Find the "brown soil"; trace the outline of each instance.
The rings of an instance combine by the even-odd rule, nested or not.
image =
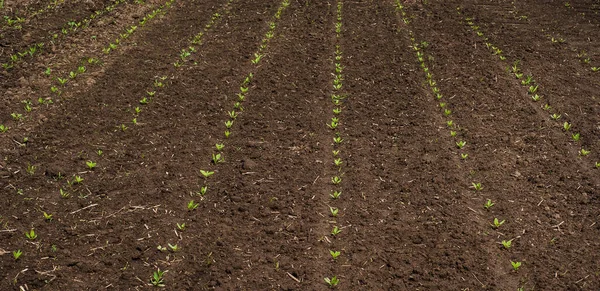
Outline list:
[[[594,164],[600,161],[600,73],[590,69],[600,65],[598,1],[578,1],[569,8],[558,2],[522,1],[400,1],[405,8],[398,10],[396,0],[343,2],[341,35],[335,35],[337,1],[293,1],[275,19],[281,0],[176,0],[143,26],[138,21],[166,2],[156,0],[138,4],[130,0],[95,18],[89,27],[60,38],[50,47],[1,73],[0,123],[10,128],[0,136],[0,190],[4,199],[0,207],[0,290],[134,290],[149,288],[153,272],[163,269],[165,290],[326,290],[325,278],[337,277],[342,290],[600,290],[600,192],[600,171]],[[73,19],[83,19],[113,1],[66,1],[64,5],[28,20],[21,31],[2,29],[0,62],[38,42]],[[338,129],[327,128],[336,107],[331,100],[336,44],[343,53],[343,98]],[[509,69],[517,59],[522,72],[533,75],[543,100],[535,102]],[[418,45],[443,97],[436,101],[413,46]],[[84,62],[87,70],[60,88],[60,96],[49,89]],[[101,51],[133,25],[138,29],[107,55]],[[200,31],[203,39],[181,66],[173,66]],[[242,82],[252,72],[242,111],[234,108]],[[259,64],[252,62],[273,21],[275,38],[268,41]],[[216,143],[224,143],[223,162],[212,163]],[[224,134],[231,110],[239,112],[227,139]],[[485,41],[503,49],[504,62],[486,48]],[[478,37],[464,18],[471,17],[488,40]],[[334,166],[333,150],[340,150],[341,167]],[[23,234],[33,228],[39,237],[31,241]],[[497,229],[490,226],[495,218],[507,221]],[[344,139],[340,146],[331,142],[336,132]],[[339,200],[329,197],[334,190],[342,190]],[[31,101],[32,112],[25,111],[23,100]],[[343,178],[339,186],[332,185],[332,176]],[[193,211],[187,208],[190,199],[199,204]],[[582,135],[578,143],[570,138],[575,131]],[[489,198],[496,204],[488,209],[482,207]],[[455,143],[462,140],[468,142],[460,151]],[[199,170],[215,171],[206,179]],[[471,183],[480,183],[484,188],[476,192]],[[551,120],[550,113],[562,114],[558,121]],[[573,125],[567,133],[562,127],[565,121]],[[97,162],[95,169],[88,169],[86,161]],[[512,240],[511,248],[503,248],[502,241]],[[510,261],[523,263],[515,272]],[[454,138],[446,125],[453,120]],[[82,183],[71,183],[76,175],[84,179]],[[342,253],[334,261],[329,250]],[[335,226],[342,230],[337,236],[330,233]],[[203,186],[209,187],[205,195],[197,194]],[[98,64],[86,63],[89,58],[98,58]],[[16,261],[12,251],[24,252]],[[329,207],[340,209],[334,218]],[[583,63],[582,50],[591,60]],[[23,114],[18,122],[10,114]],[[591,151],[582,157],[581,148]]]

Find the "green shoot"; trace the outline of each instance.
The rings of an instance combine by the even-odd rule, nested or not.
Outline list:
[[[9,128],[7,126],[0,124],[0,133],[6,133],[4,132],[8,131]]]
[[[92,170],[96,167],[97,163],[96,163],[92,161],[87,161],[86,164],[89,169]]]
[[[17,260],[19,259],[23,252],[20,250],[16,250],[18,251],[14,251],[12,252],[13,256],[14,259]]]
[[[222,144],[215,144],[215,146],[218,152],[219,151],[223,150],[223,149],[225,145],[221,143]]]
[[[176,223],[177,227],[177,229],[181,230],[179,231],[184,231],[186,226],[186,224],[185,223],[181,223],[180,225],[180,223]]]
[[[334,159],[334,164],[337,166],[341,166],[343,162],[342,162],[341,158],[338,158]]]
[[[332,288],[338,285],[339,283],[339,278],[338,280],[336,276],[331,277],[333,278],[324,278],[325,282]]]
[[[586,156],[590,154],[590,151],[586,150],[582,148],[579,152],[580,155],[582,156]]]
[[[180,249],[177,244],[173,245],[172,246],[169,242],[168,245],[171,250],[171,251],[176,252],[179,250],[180,250]]]
[[[205,186],[201,187],[199,192],[196,193],[200,195],[200,196],[204,196],[206,194],[208,187],[209,186]]]
[[[495,203],[493,203],[491,199],[487,199],[486,203],[484,204],[484,208],[487,209],[491,208],[494,204],[495,205]]]
[[[340,256],[341,252],[339,251],[333,251],[331,250],[329,251],[331,256],[332,256],[333,260],[335,260]]]
[[[26,171],[29,175],[34,175],[37,168],[36,166],[28,164]]]
[[[34,240],[39,236],[35,233],[34,229],[32,229],[28,232],[25,232],[25,236],[30,240]]]
[[[483,185],[482,187],[481,183],[472,183],[472,187],[477,191],[479,191],[483,189]]]
[[[454,121],[450,120],[446,122],[447,127],[452,127],[453,126],[453,122]]]
[[[73,182],[74,184],[78,184],[82,183],[84,179],[81,177],[76,175],[74,178]]]
[[[191,211],[196,209],[199,205],[199,203],[195,203],[195,202],[196,201],[192,200],[188,202],[187,206],[188,210],[190,210]]]
[[[53,215],[51,214],[45,213],[47,212],[43,212],[44,219],[49,222],[50,221],[53,219]]]
[[[571,128],[572,125],[570,123],[566,122],[564,122],[563,127],[564,130],[567,131]]]
[[[456,142],[456,144],[459,149],[461,149],[466,145],[466,141],[462,141],[462,140],[458,142]]]
[[[331,178],[332,183],[335,185],[337,185],[341,183],[342,179],[338,176],[335,176]]]
[[[573,141],[577,141],[576,142],[580,140],[580,133],[576,133],[572,134],[572,137]]]
[[[498,228],[505,223],[505,220],[499,221],[498,218],[494,218],[494,220],[492,226],[494,228]]]
[[[153,275],[151,279],[151,283],[153,286],[160,287],[164,287],[164,280],[163,276],[165,272],[166,271],[162,271],[159,269],[156,270],[158,271],[153,272]]]
[[[341,137],[337,136],[338,137],[334,137],[333,140],[336,144],[340,144],[343,140]]]
[[[505,249],[509,249],[512,245],[512,240],[507,240],[509,241],[503,240],[502,239],[501,243]]]
[[[222,156],[220,153],[216,154],[213,153],[212,156],[212,160],[214,164],[217,164],[224,161],[223,157]]]
[[[225,138],[228,138],[231,134],[232,133],[228,130],[227,130],[223,133],[225,134]]]
[[[228,113],[231,119],[236,119],[238,115],[235,111],[232,111],[228,112]]]
[[[335,217],[337,217],[339,210],[339,209],[334,207],[330,207],[330,211],[332,216]]]
[[[70,194],[61,188],[59,192],[61,197],[62,198],[66,199],[66,198],[70,197]]]
[[[512,265],[514,271],[518,271],[518,270],[522,263],[520,262],[515,262],[511,261],[511,265]]]
[[[461,157],[463,160],[468,158],[468,154],[464,153],[461,153]]]
[[[206,178],[207,178],[214,174],[214,172],[212,171],[208,171],[200,170],[200,173]]]
[[[341,232],[342,230],[340,229],[336,226],[335,225],[331,232],[332,235],[335,236]]]
[[[552,113],[551,117],[550,115],[551,119],[555,120],[559,120],[561,117],[561,115],[559,114],[554,113],[553,115]]]
[[[339,198],[341,195],[342,191],[333,191],[331,195],[330,193],[330,197],[333,199],[339,199]]]
[[[536,102],[540,100],[542,98],[537,94],[535,94],[531,97],[534,102]]]

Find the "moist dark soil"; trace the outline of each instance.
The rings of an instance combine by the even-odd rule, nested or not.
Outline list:
[[[600,290],[600,168],[600,73],[591,69],[600,66],[598,1],[586,0],[568,3],[553,1],[290,1],[286,8],[280,0],[125,1],[95,18],[88,26],[52,41],[50,35],[71,21],[85,19],[114,1],[69,1],[26,20],[20,30],[2,26],[0,62],[8,62],[10,56],[40,42],[50,43],[44,50],[0,72],[0,123],[9,129],[0,134],[0,290],[135,290],[152,288],[153,272],[163,271],[164,290],[329,290],[325,278],[339,278],[338,290]],[[533,75],[541,100],[536,102],[510,70],[516,62],[524,75]],[[437,100],[416,53],[420,53],[443,98]],[[338,91],[332,87],[338,61],[343,67],[343,88]],[[18,11],[39,11],[43,1],[19,2]],[[486,43],[501,49],[504,60],[493,54]],[[18,4],[10,4],[0,15],[12,15]],[[338,6],[341,10],[342,29],[337,37]],[[340,119],[337,129],[329,128],[332,116]],[[86,69],[74,78],[67,76],[83,65]],[[332,103],[332,94],[344,95],[339,104]],[[118,46],[107,53],[102,51],[118,39]],[[138,28],[126,38],[121,37],[133,25]],[[139,22],[150,14],[157,14],[143,25]],[[64,86],[58,85],[58,77],[69,79]],[[248,90],[239,102],[240,87]],[[25,236],[33,229],[37,238]],[[496,218],[505,224],[493,227]],[[200,170],[214,173],[205,178]],[[471,28],[477,24],[481,37]],[[331,251],[341,252],[335,260]]]

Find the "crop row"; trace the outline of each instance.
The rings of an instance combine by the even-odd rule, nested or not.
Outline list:
[[[45,46],[54,45],[69,34],[86,29],[90,25],[92,21],[98,17],[115,9],[116,7],[125,2],[125,0],[117,0],[103,9],[96,11],[82,20],[73,20],[69,21],[61,28],[60,32],[51,32],[46,41],[40,41],[27,47],[27,48],[22,51],[17,52],[10,55],[10,60],[2,64],[2,67],[7,71],[11,69],[16,65],[23,61],[25,57],[33,57],[40,54]],[[49,72],[49,67],[46,72]]]
[[[549,99],[549,97],[542,95],[543,91],[541,86],[537,83],[532,74],[525,74],[520,66],[522,61],[518,60],[514,60],[507,71],[517,80],[526,91],[532,102],[539,102],[544,99]],[[548,113],[549,119],[559,124],[562,129],[570,138],[575,144],[580,144],[581,139],[583,138],[574,125],[566,119],[568,118],[568,114],[562,114],[551,106],[549,100],[540,107]],[[482,32],[480,26],[475,23],[475,19],[472,17],[465,16],[464,20],[471,30],[477,34],[482,40],[492,55],[498,56],[502,61],[506,61],[507,59],[502,53],[502,49],[492,43],[490,39]],[[581,147],[578,151],[580,157],[585,157],[589,155],[591,151]],[[595,162],[594,165],[596,168],[600,168],[600,162]],[[457,12],[461,13],[460,8]]]
[[[43,104],[47,107],[54,104],[54,98],[61,96],[66,88],[68,83],[73,82],[80,76],[89,72],[89,67],[100,65],[103,58],[102,54],[95,57],[87,57],[82,59],[77,66],[64,75],[55,78],[53,83],[48,86],[45,97],[40,97],[36,100],[22,100],[24,113],[12,112],[10,115],[18,127],[23,122],[27,114],[36,109],[41,109]],[[118,38],[111,42],[103,50],[105,56],[116,50],[133,34],[137,31],[138,25],[130,25],[124,32],[120,33]],[[140,26],[144,26],[149,21],[153,19],[161,13],[165,13],[171,6],[175,0],[167,0],[166,2],[150,12],[137,23]],[[0,132],[3,133],[9,130],[9,125],[0,124]],[[52,74],[52,69],[48,68],[43,73],[50,78]],[[36,108],[35,104],[39,105]]]
[[[21,16],[17,15],[9,16],[4,16],[4,23],[0,29],[3,30],[8,28],[18,30],[22,29],[22,24],[26,22],[27,20],[46,13],[57,8],[61,3],[62,5],[66,0],[50,0],[48,4],[36,10],[29,12],[27,6]],[[4,8],[5,5],[4,0],[0,0],[0,9]]]
[[[198,208],[205,197],[209,192],[209,187],[213,189],[209,182],[209,178],[215,174],[217,165],[225,161],[225,155],[224,151],[226,143],[225,142],[232,134],[234,127],[234,123],[242,112],[243,108],[242,104],[247,101],[246,97],[250,89],[251,82],[254,75],[253,71],[257,69],[265,54],[269,44],[275,36],[277,25],[284,11],[290,4],[289,0],[283,0],[270,22],[268,22],[268,29],[262,39],[258,48],[254,53],[250,63],[255,67],[244,78],[240,85],[240,90],[234,103],[231,111],[227,111],[228,117],[224,124],[224,132],[223,139],[215,144],[215,150],[210,157],[211,169],[200,169],[199,172],[204,179],[204,183],[192,195],[198,197],[199,201],[193,198],[186,203],[187,210],[191,212]],[[198,47],[202,42],[203,35],[215,24],[219,21],[224,12],[214,14],[209,22],[205,27],[204,31],[199,33],[191,40],[192,44],[188,48],[181,50],[180,59],[173,63],[175,67],[181,67],[192,52],[196,52]],[[165,272],[158,267],[153,273],[150,280],[150,284],[156,286],[165,286],[164,276]],[[164,251],[177,252],[182,248],[176,244],[174,245],[167,243],[168,248],[158,245],[158,251]],[[176,223],[178,231],[183,231],[187,227],[185,223]],[[226,3],[226,7],[234,1],[230,0]]]
[[[435,79],[428,62],[434,60],[433,56],[429,55],[425,53],[430,44],[424,41],[418,42],[412,30],[409,29],[408,33],[412,44],[412,48],[415,52],[417,61],[425,76],[426,84],[431,89],[434,99],[438,102],[438,106],[442,112],[443,117],[446,118],[445,125],[450,130],[450,136],[455,139],[454,142],[462,160],[468,159],[469,155],[464,151],[467,143],[464,139],[464,135],[463,131],[456,122],[451,119],[453,112],[450,108],[450,104],[445,99]],[[402,17],[404,23],[408,26],[411,22],[400,1],[396,0],[396,9]],[[465,185],[469,190],[473,190],[477,193],[483,193],[484,188],[481,182],[477,181],[472,181],[469,185]],[[507,221],[503,220],[491,216],[488,220],[493,229],[497,229]],[[484,199],[481,204],[485,210],[488,210],[499,202],[494,202],[490,199]],[[518,270],[523,262],[510,260],[510,263],[514,271]],[[512,239],[510,240],[503,240],[499,243],[506,249],[509,249],[512,245]],[[496,54],[502,57],[501,53],[496,50]]]

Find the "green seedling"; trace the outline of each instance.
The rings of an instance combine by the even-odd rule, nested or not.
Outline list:
[[[445,109],[444,111],[444,115],[447,116],[448,116],[453,112],[449,109]]]
[[[338,280],[336,276],[331,277],[333,278],[324,278],[324,281],[328,284],[330,288],[336,287],[339,283],[339,278]]]
[[[103,155],[103,151],[101,150],[97,150],[96,152],[98,156],[102,156]]]
[[[457,132],[455,131],[450,131],[450,135],[453,137],[455,137],[457,134]]]
[[[37,168],[36,166],[28,164],[26,171],[29,175],[34,175]]]
[[[229,111],[231,112],[228,112],[229,117],[232,119],[236,119],[238,115],[239,114],[234,111]]]
[[[466,145],[466,141],[462,141],[462,140],[458,142],[456,142],[456,144],[459,149],[461,149]]]
[[[208,186],[205,186],[201,187],[199,192],[196,193],[200,195],[200,196],[204,196],[207,192]]]
[[[65,86],[65,85],[68,81],[68,79],[66,78],[62,78],[58,77],[57,79],[60,84],[60,85]]]
[[[490,208],[496,204],[494,203],[493,203],[491,199],[487,199],[486,203],[484,203],[484,207],[486,210]]]
[[[214,164],[217,164],[223,162],[224,160],[221,154],[220,153],[216,154],[213,153],[212,156],[212,160]]]
[[[441,108],[444,108],[447,104],[443,102],[440,102],[439,105]]]
[[[255,53],[254,55],[254,59],[253,59],[250,61],[254,64],[258,64],[262,58],[263,56],[263,55],[259,53]]]
[[[501,242],[502,246],[506,249],[509,249],[512,245],[512,240],[507,240],[509,241],[503,240]]]
[[[477,191],[479,191],[483,189],[482,185],[480,184],[482,183],[472,183],[472,187]]]
[[[97,163],[96,163],[92,161],[87,161],[86,164],[89,169],[92,170],[96,167]]]
[[[531,85],[528,90],[529,94],[533,94],[537,92],[539,85]]]
[[[190,210],[191,211],[196,209],[199,205],[199,203],[195,203],[195,202],[196,201],[192,200],[188,202],[187,206],[188,210]]]
[[[534,82],[533,80],[533,76],[529,75],[528,76],[527,74],[526,79],[522,80],[521,83],[523,85],[528,85],[533,82]]]
[[[186,226],[186,224],[184,223],[176,223],[177,227],[178,230],[183,231],[185,230]]]
[[[333,155],[333,156],[337,156],[340,152],[340,150],[334,150],[332,151]]]
[[[234,108],[238,110],[242,111],[243,109],[240,102],[236,102],[234,105]]]
[[[339,198],[341,195],[342,191],[333,191],[330,195],[331,198],[334,199],[339,199]]]
[[[577,141],[576,142],[580,140],[581,136],[580,138],[580,133],[576,133],[572,134],[572,137],[573,141]]]
[[[591,69],[593,72],[597,72],[600,71],[600,67],[591,67]]]
[[[341,252],[339,251],[335,251],[329,250],[330,254],[333,259],[334,260],[335,260],[340,256]]]
[[[600,162],[595,162],[595,166],[596,168],[600,168]]]
[[[570,129],[571,129],[572,124],[568,123],[569,122],[564,122],[563,124],[563,128],[566,132],[567,131]]]
[[[207,178],[214,174],[214,171],[210,171],[200,170],[200,173],[206,178]]]
[[[240,87],[241,94],[242,93],[244,94],[248,92],[249,88],[244,86]]]
[[[521,262],[515,262],[511,261],[511,265],[512,265],[514,271],[518,271],[518,270],[522,264]]]
[[[136,125],[138,124],[137,119],[138,118],[133,118],[132,121],[133,124]]]
[[[19,113],[11,113],[11,117],[16,121],[19,121],[23,119],[23,115]]]
[[[222,144],[215,144],[215,146],[217,150],[218,151],[222,151],[225,146],[225,145],[221,143]]]
[[[148,104],[149,101],[147,97],[142,97],[144,98],[140,99],[139,103],[142,105],[144,105]]]
[[[493,222],[492,227],[496,229],[497,228],[498,228],[505,223],[505,220],[500,221],[496,218],[494,218]]]
[[[9,128],[6,126],[2,124],[0,124],[0,133],[6,133],[4,132],[8,131]]]
[[[335,236],[340,233],[341,233],[342,230],[341,229],[340,230],[338,226],[334,226],[334,227],[331,232],[332,235]]]
[[[339,209],[334,207],[330,207],[330,212],[333,217],[337,217],[339,210]]]
[[[335,176],[331,178],[332,183],[335,185],[336,185],[340,184],[342,180],[341,177],[337,176]]]
[[[336,114],[336,115],[341,113],[341,108],[337,107],[333,109],[333,113]]]
[[[74,79],[76,78],[77,74],[78,73],[73,72],[72,70],[69,74],[69,78]]]
[[[586,150],[582,148],[579,152],[580,155],[582,156],[586,156],[590,154],[591,152],[592,151]]]
[[[60,90],[57,88],[59,87],[53,86],[52,85],[50,89],[52,93],[54,93],[58,95],[60,95]]]
[[[244,94],[240,93],[238,93],[237,96],[238,96],[238,100],[241,102],[242,102],[246,99],[245,98]]]
[[[169,242],[168,245],[168,247],[172,250],[170,251],[176,252],[181,249],[180,248],[180,246],[179,248],[177,244],[173,245],[172,246]]]
[[[61,198],[67,199],[66,198],[70,197],[70,194],[61,188],[60,190],[59,188],[60,192],[59,190]]]
[[[73,182],[74,184],[78,184],[82,183],[84,179],[81,177],[76,175],[74,178]]]
[[[25,236],[30,240],[34,240],[39,236],[35,233],[34,229],[32,229],[28,232],[25,232]]]
[[[550,115],[551,119],[555,120],[559,120],[561,117],[561,115],[559,114],[554,113],[553,115],[552,113],[551,117]]]
[[[337,144],[341,144],[343,140],[341,137],[337,136],[333,138],[334,143]]]
[[[537,94],[535,94],[531,97],[534,102],[536,102],[540,100],[542,98]]]
[[[338,158],[334,159],[334,164],[337,166],[341,166],[343,163],[341,159],[342,158]]]
[[[446,122],[447,127],[452,127],[453,126],[453,122],[454,121],[450,120]]]
[[[153,275],[150,281],[153,286],[160,287],[164,287],[164,278],[163,278],[165,271],[161,271],[160,269],[157,269],[157,271],[155,271],[154,270]]]
[[[542,108],[544,109],[542,110],[548,111],[552,109],[552,108],[549,104],[545,104]]]
[[[498,57],[502,60],[506,60],[506,57],[501,55]]]
[[[53,219],[53,215],[51,214],[45,213],[47,212],[43,212],[44,219],[49,222],[50,221]]]
[[[14,251],[12,252],[13,256],[14,259],[17,260],[19,259],[23,252],[20,250],[16,250],[18,251]]]
[[[521,79],[523,75],[523,73],[514,73],[514,74],[517,79]]]
[[[331,122],[326,125],[331,129],[336,129],[338,125],[338,122],[332,120]]]
[[[225,122],[225,125],[227,129],[230,129],[233,125],[233,120],[229,120]]]
[[[223,133],[225,134],[225,138],[228,138],[231,134],[232,133],[228,130],[227,130]]]

